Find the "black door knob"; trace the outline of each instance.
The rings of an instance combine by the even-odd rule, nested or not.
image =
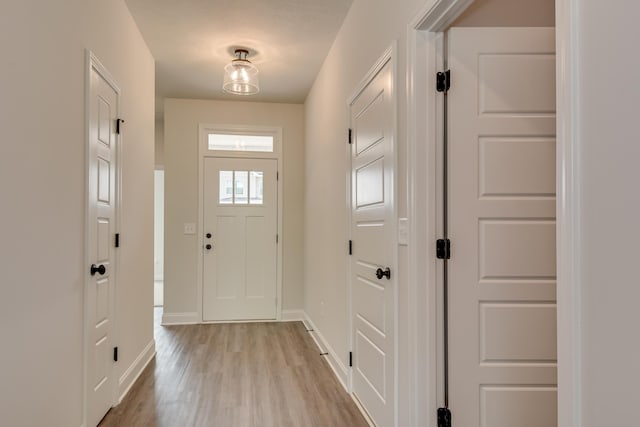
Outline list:
[[[382,279],[382,277],[386,277],[388,281],[389,280],[390,280],[391,275],[391,271],[389,267],[386,267],[384,271],[380,268],[379,267],[376,271],[376,276],[378,279]]]
[[[212,235],[211,233],[207,233],[206,236],[207,239],[209,239],[213,236]]]
[[[204,247],[208,250],[211,250],[212,246],[211,244],[208,244]]]
[[[98,266],[96,264],[92,264],[90,270],[91,276],[93,276],[97,273],[101,274],[99,275],[104,275],[106,272],[106,267],[103,265],[102,264]]]

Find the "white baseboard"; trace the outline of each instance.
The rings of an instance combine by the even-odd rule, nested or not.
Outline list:
[[[163,326],[172,325],[176,325],[197,324],[201,323],[197,312],[181,313],[169,313],[163,312],[162,323]]]
[[[251,322],[262,321],[260,320],[232,321],[223,321],[215,322],[213,321],[201,322],[199,318],[198,313],[194,312],[184,313],[168,313],[164,312],[162,319],[162,326],[173,325],[204,324],[215,323],[228,323]],[[305,321],[306,316],[303,310],[283,310],[281,314],[281,321],[289,322],[292,321]],[[274,320],[263,320],[266,322],[271,322]]]
[[[305,319],[305,315],[303,310],[282,310],[281,315],[281,321],[285,322],[294,321],[304,321]]]
[[[353,401],[363,416],[370,427],[376,427],[376,425],[370,415],[366,410],[357,397],[352,393],[351,396],[352,401]]]
[[[140,375],[156,354],[155,349],[155,340],[152,339],[120,378],[118,385],[118,392],[119,396],[118,403],[122,401]]]
[[[347,392],[350,393],[348,385],[348,380],[349,374],[348,369],[337,356],[335,352],[325,339],[321,333],[316,327],[313,322],[307,314],[303,311],[304,317],[303,321],[310,332],[310,334],[316,343],[321,353],[327,353],[326,358],[331,368],[339,381]]]

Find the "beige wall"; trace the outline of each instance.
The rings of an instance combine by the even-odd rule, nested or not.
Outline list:
[[[305,102],[306,126],[305,245],[304,249],[305,267],[305,311],[331,348],[330,353],[345,367],[341,375],[346,376],[347,372],[350,336],[349,306],[347,276],[347,230],[346,181],[349,164],[347,157],[346,139],[349,122],[347,101],[366,74],[391,44],[397,42],[396,92],[398,97],[397,186],[398,213],[401,218],[407,216],[406,141],[406,78],[407,25],[429,1],[419,0],[402,1],[390,0],[355,0]],[[398,246],[399,264],[397,268],[398,304],[398,340],[399,392],[398,403],[399,425],[411,425],[413,393],[410,386],[416,373],[408,370],[413,340],[409,335],[407,276],[407,246]]]
[[[349,166],[345,146],[345,137],[349,124],[347,101],[357,85],[380,56],[393,42],[397,42],[396,88],[398,97],[397,184],[398,217],[408,217],[406,124],[407,26],[418,13],[435,4],[434,0],[395,1],[391,0],[355,0],[314,84],[305,104],[306,120],[306,181],[305,222],[305,311],[314,323],[318,332],[325,338],[336,358],[346,367],[350,348],[348,284],[346,277],[348,262],[345,251],[347,237],[346,186],[346,174]],[[415,337],[410,336],[412,320],[407,317],[410,303],[408,289],[408,254],[406,246],[399,246],[397,271],[398,301],[398,325],[399,407],[400,425],[411,425],[412,413],[411,402],[414,391],[411,387],[416,373],[407,368],[414,353]],[[548,0],[529,2],[522,0],[479,0],[457,25],[552,25],[554,2]],[[537,9],[533,15],[529,13],[531,9]],[[420,217],[409,221],[423,221]],[[516,3],[516,7],[505,3]]]
[[[3,243],[0,247],[0,335],[2,339],[0,355],[0,426],[21,426],[79,427],[82,423],[83,379],[83,299],[88,266],[84,262],[85,236],[85,48],[92,49],[121,87],[121,116],[125,119],[122,158],[123,169],[122,240],[117,289],[117,321],[114,326],[122,359],[116,364],[115,379],[121,378],[146,346],[153,341],[152,283],[153,277],[153,180],[154,62],[123,0],[95,1],[72,0],[57,2],[29,0],[9,0],[3,2],[0,18],[0,51],[2,55],[0,121],[3,132],[0,148],[0,191],[2,202],[0,227]]]
[[[173,99],[166,99],[165,104],[165,297],[164,305],[165,315],[197,313],[197,257],[201,255],[198,245],[198,235],[183,235],[183,224],[189,222],[198,223],[198,127],[200,123],[207,124],[278,126],[283,127],[283,204],[283,298],[282,305],[284,310],[301,309],[303,305],[303,255],[304,151],[304,114],[303,105],[289,104]]]
[[[573,132],[577,139],[575,168],[579,184],[578,204],[572,218],[576,240],[572,244],[577,256],[576,263],[578,286],[573,295],[567,293],[567,288],[559,289],[559,314],[563,326],[570,314],[580,336],[559,335],[561,356],[568,354],[565,348],[574,346],[576,361],[560,360],[559,371],[561,392],[572,386],[565,382],[566,375],[577,377],[582,394],[577,396],[580,407],[573,408],[565,400],[559,403],[560,414],[564,419],[574,408],[583,417],[581,426],[588,427],[638,425],[640,339],[638,333],[640,322],[640,281],[638,270],[640,231],[640,192],[637,187],[640,180],[640,132],[638,126],[638,106],[640,102],[640,85],[636,79],[640,74],[640,57],[638,53],[640,2],[594,2],[582,1],[571,2],[580,5],[580,15],[574,17],[574,29],[579,46],[575,52],[579,79],[570,81],[578,92],[578,98],[572,100],[575,115]],[[615,89],[601,81],[612,65],[619,71],[615,78]]]
[[[154,149],[155,169],[164,169],[164,120],[155,120],[155,142]]]
[[[503,26],[512,27],[534,27],[547,26],[551,27],[555,25],[555,0],[475,0],[453,24],[452,26],[461,27],[499,27]]]

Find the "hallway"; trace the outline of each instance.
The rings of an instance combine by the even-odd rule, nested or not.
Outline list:
[[[368,426],[356,406],[336,379],[301,322],[217,324],[161,327],[162,308],[155,308],[155,334],[157,354],[120,405],[112,409],[101,423],[101,427],[118,426]]]

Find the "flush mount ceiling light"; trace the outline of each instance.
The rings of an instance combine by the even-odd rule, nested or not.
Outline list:
[[[225,73],[223,86],[223,90],[228,93],[239,95],[250,95],[257,94],[259,90],[258,70],[247,58],[249,52],[245,49],[235,49],[235,59],[225,66]]]

